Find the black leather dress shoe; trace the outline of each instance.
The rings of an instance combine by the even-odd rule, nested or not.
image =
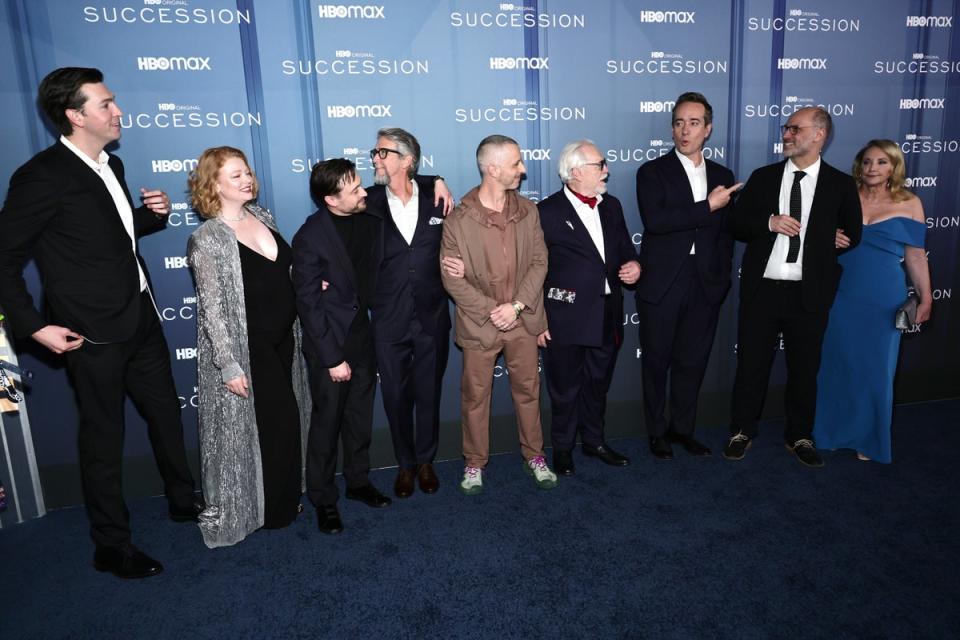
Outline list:
[[[387,507],[392,503],[390,499],[382,494],[370,483],[361,487],[351,489],[347,487],[345,495],[348,499],[360,501],[371,507],[378,508]]]
[[[341,518],[336,505],[322,505],[317,508],[318,526],[321,533],[328,534],[337,534],[343,531],[343,526]]]
[[[618,453],[605,444],[595,447],[591,447],[587,445],[582,445],[582,451],[584,455],[597,458],[608,465],[615,466],[628,466],[630,462],[628,458]]]
[[[394,493],[399,498],[405,498],[409,497],[414,493],[415,487],[414,483],[415,479],[415,474],[413,469],[400,469],[396,478],[394,486]]]
[[[169,506],[169,516],[172,521],[177,522],[198,522],[198,516],[205,508],[205,504],[203,500],[199,499],[195,499],[189,506]]]
[[[713,455],[711,450],[705,445],[695,439],[691,435],[679,434],[668,430],[666,437],[669,442],[680,444],[686,451],[695,456],[705,457]]]
[[[663,436],[659,437],[650,437],[650,449],[655,458],[662,460],[672,460],[673,456],[672,447],[666,437]]]
[[[575,467],[572,454],[572,451],[559,449],[555,448],[553,452],[553,469],[555,473],[566,476],[572,476],[575,472]]]
[[[437,492],[439,488],[439,479],[431,463],[425,463],[420,465],[417,471],[417,477],[421,491],[426,494],[432,494]]]
[[[117,577],[128,579],[138,579],[157,575],[163,571],[163,567],[160,562],[146,555],[129,542],[118,546],[98,546],[95,551],[93,563],[97,571],[113,573]]]

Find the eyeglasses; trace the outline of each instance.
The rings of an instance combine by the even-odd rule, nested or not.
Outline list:
[[[597,166],[601,172],[607,165],[607,161],[604,159],[599,160],[601,161],[595,162],[585,163],[580,166]]]
[[[792,125],[782,125],[780,128],[782,133],[784,135],[788,132],[792,135],[797,135],[801,129],[810,128],[821,128],[816,125],[806,125],[802,126]]]
[[[383,148],[375,148],[371,149],[369,153],[371,160],[377,156],[381,159],[385,159],[389,153],[394,153],[400,156],[404,155],[401,152],[393,149]]]

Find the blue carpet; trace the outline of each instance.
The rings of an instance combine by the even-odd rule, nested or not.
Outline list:
[[[142,499],[130,503],[135,543],[165,564],[163,575],[142,581],[124,581],[93,571],[83,509],[65,509],[0,532],[0,638],[386,638],[547,636],[569,638],[960,638],[960,526],[956,456],[960,448],[960,400],[896,408],[893,465],[858,462],[851,452],[824,453],[825,469],[803,468],[782,445],[782,421],[767,422],[745,459],[735,463],[721,459],[725,428],[704,428],[699,433],[716,451],[711,459],[694,459],[679,449],[673,462],[653,461],[642,437],[615,441],[616,448],[634,459],[630,468],[610,468],[576,453],[577,475],[551,491],[539,491],[523,472],[518,454],[495,456],[489,465],[483,494],[468,499],[455,488],[462,466],[457,461],[438,464],[442,490],[432,497],[419,493],[382,511],[341,499],[345,530],[339,537],[319,534],[311,506],[289,529],[257,532],[236,547],[206,550],[194,525],[167,521],[163,498]],[[373,481],[385,492],[392,488],[394,469],[373,472]]]

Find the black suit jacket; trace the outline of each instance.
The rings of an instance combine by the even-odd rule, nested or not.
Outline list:
[[[390,341],[401,340],[406,333],[411,320],[416,317],[426,335],[436,335],[448,331],[451,327],[447,294],[442,284],[440,272],[440,253],[444,216],[442,206],[434,206],[434,190],[418,184],[418,219],[412,242],[409,246],[392,219],[385,186],[373,186],[367,190],[367,211],[376,213],[383,219],[382,250],[375,294],[371,305],[374,334],[377,340]]]
[[[809,311],[826,310],[832,305],[842,270],[837,261],[838,251],[835,247],[835,232],[840,227],[851,240],[850,249],[859,243],[862,231],[862,212],[858,192],[853,178],[822,161],[804,240],[801,287],[803,307]],[[741,297],[747,301],[756,294],[777,235],[769,230],[769,216],[779,213],[780,189],[786,160],[754,170],[735,204],[732,227],[736,238],[747,243],[743,258],[741,273]]]
[[[336,366],[345,360],[344,349],[351,325],[360,307],[357,276],[352,262],[326,207],[322,207],[309,216],[295,235],[292,242],[292,275],[296,296],[296,303],[304,335],[304,349],[317,361],[328,367]],[[374,247],[373,264],[380,262],[382,220],[377,212],[352,214],[366,217],[370,221],[371,241]],[[322,288],[322,281],[327,281],[330,285],[325,292]]]
[[[548,252],[548,269],[544,284],[544,306],[552,343],[598,347],[603,344],[604,315],[604,278],[609,282],[617,317],[622,316],[622,290],[618,273],[622,264],[638,259],[631,238],[625,224],[622,208],[618,199],[606,193],[598,206],[604,242],[604,258],[602,258],[576,211],[562,189],[538,204],[541,225]],[[550,298],[550,289],[560,289],[577,293],[572,303]],[[622,340],[622,323],[617,322],[617,343]]]
[[[710,303],[719,305],[730,287],[732,256],[734,240],[727,227],[728,207],[711,212],[707,200],[695,202],[687,175],[675,151],[643,164],[637,172],[636,184],[639,213],[644,226],[643,238],[639,255],[642,272],[635,292],[639,299],[652,304],[658,304],[675,280],[690,251],[691,246],[695,246],[695,258],[699,277]],[[719,185],[732,186],[735,182],[734,175],[728,168],[706,159],[707,194]]]
[[[13,174],[0,220],[0,303],[18,337],[27,337],[49,323],[67,327],[96,342],[121,342],[132,336],[138,324],[140,311],[138,262],[146,275],[147,270],[137,248],[135,254],[112,197],[100,177],[62,143],[58,142],[31,159]],[[125,182],[123,163],[115,156],[109,155],[109,163],[133,209],[135,237],[165,227],[166,218],[153,215],[147,207],[134,208]],[[46,320],[35,308],[22,274],[24,264],[31,255],[35,258],[41,275],[46,303]]]

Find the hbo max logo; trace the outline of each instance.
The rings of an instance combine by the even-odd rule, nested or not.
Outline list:
[[[189,172],[196,168],[198,161],[195,159],[187,159],[183,160],[154,160],[151,162],[152,172],[155,173],[182,172]]]
[[[779,58],[777,65],[778,69],[785,70],[823,70],[827,69],[827,58]]]
[[[549,58],[531,57],[490,57],[489,62],[491,70],[525,70],[529,69],[536,70],[549,70]]]
[[[640,12],[640,21],[648,23],[664,23],[691,24],[695,23],[695,11],[658,11],[646,10]]]
[[[327,110],[327,114],[328,118],[379,118],[392,117],[392,105],[385,105],[379,104],[377,105],[328,105]]]
[[[906,27],[952,27],[953,16],[919,16],[914,15],[906,17]]]
[[[670,112],[675,105],[675,101],[642,101],[640,104],[640,113],[659,113]]]
[[[211,71],[210,57],[194,57],[138,57],[137,62],[139,71]]]
[[[899,101],[899,109],[904,110],[909,110],[918,109],[922,110],[931,109],[945,109],[945,98],[916,98],[910,99],[906,98]]]
[[[384,6],[342,5],[318,5],[318,17],[322,19],[385,19]]]

